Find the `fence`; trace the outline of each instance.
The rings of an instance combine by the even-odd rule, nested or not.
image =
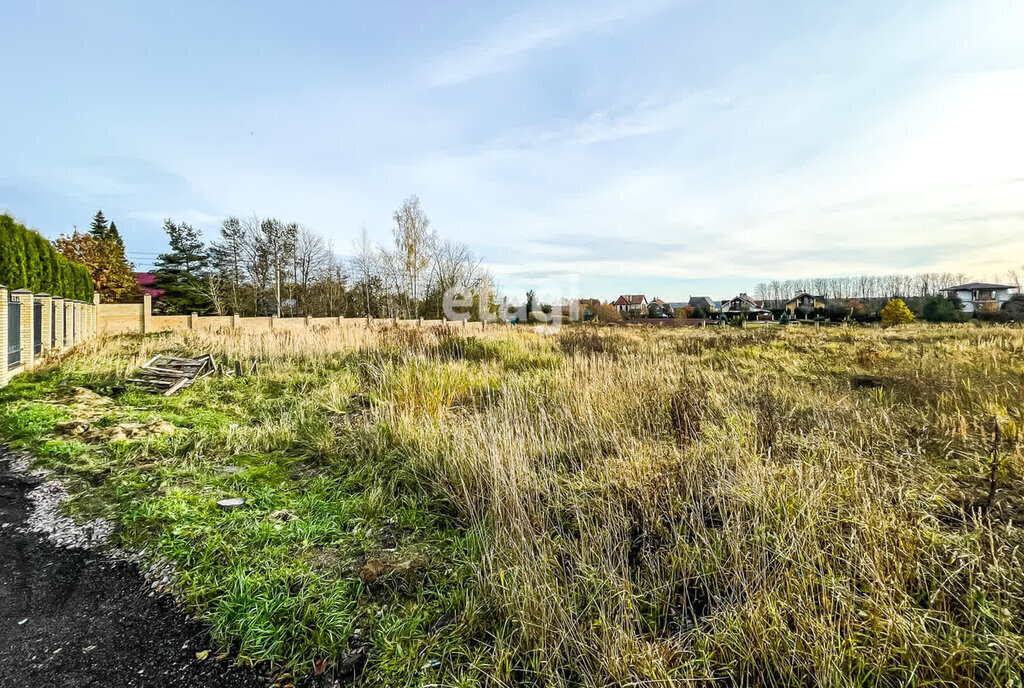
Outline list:
[[[49,354],[67,349],[95,336],[98,324],[98,297],[91,303],[65,299],[44,294],[35,294],[25,289],[11,291],[0,284],[0,342],[6,342],[7,355],[0,357],[0,386],[4,385],[16,374],[31,369]]]
[[[445,324],[445,320],[410,319],[378,319],[334,317],[302,317],[280,318],[273,316],[243,317],[235,315],[221,316],[201,316],[196,313],[188,315],[153,315],[151,296],[145,295],[143,303],[119,304],[99,304],[97,309],[98,333],[104,335],[182,330],[197,330],[217,332],[242,331],[254,333],[305,329],[366,326],[373,323],[398,325],[408,327],[431,327]],[[451,324],[470,330],[478,330],[484,327],[483,323],[459,321]]]

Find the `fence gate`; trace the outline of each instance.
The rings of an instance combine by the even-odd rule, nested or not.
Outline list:
[[[36,301],[33,304],[33,347],[34,355],[40,355],[43,347],[42,334],[42,313],[43,303]]]
[[[9,301],[8,306],[8,336],[7,338],[8,364],[10,368],[21,364],[21,305],[19,301]]]
[[[51,313],[50,322],[51,326],[50,331],[50,344],[51,348],[56,348],[57,344],[56,335],[56,302],[51,301]]]

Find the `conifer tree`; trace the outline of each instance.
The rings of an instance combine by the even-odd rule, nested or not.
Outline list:
[[[90,228],[90,234],[94,237],[98,239],[104,240],[108,238],[109,230],[108,222],[103,213],[102,210],[98,210],[94,216]]]
[[[205,312],[209,305],[201,290],[209,260],[207,251],[198,231],[186,223],[175,223],[170,219],[166,219],[163,227],[167,233],[171,251],[159,256],[156,265],[156,286],[165,291],[163,299],[167,312],[176,313]]]

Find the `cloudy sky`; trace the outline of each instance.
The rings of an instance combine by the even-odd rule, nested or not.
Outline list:
[[[426,2],[24,2],[5,5],[0,59],[6,104],[0,110],[0,207],[52,237],[86,225],[97,207],[117,221],[135,264],[146,268],[163,248],[162,218],[186,219],[212,235],[225,215],[257,213],[295,220],[327,236],[344,254],[363,225],[381,242],[390,239],[391,213],[404,197],[416,192],[440,234],[469,243],[493,269],[504,290],[612,298],[624,291],[674,300],[705,293],[719,298],[768,278],[944,269],[990,279],[1024,259],[1024,4],[1016,0],[800,0],[664,0],[482,3],[433,0]]]

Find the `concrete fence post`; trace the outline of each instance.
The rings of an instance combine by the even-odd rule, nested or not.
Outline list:
[[[45,353],[49,351],[53,348],[53,332],[54,324],[51,310],[53,302],[53,298],[47,294],[37,294],[36,299],[41,305],[41,352]]]
[[[194,330],[197,328],[198,321],[197,320],[198,316],[198,312],[191,312],[189,316],[189,329]]]
[[[8,334],[7,330],[8,324],[8,306],[9,296],[8,289],[4,286],[0,284],[0,344],[4,347],[0,351],[0,386],[6,385],[8,377],[8,361],[7,350]]]
[[[94,292],[93,305],[90,311],[90,336],[96,337],[99,333],[99,310],[101,299],[99,292]]]
[[[424,319],[420,316],[417,321],[417,327],[421,329],[423,328]]]
[[[141,333],[145,334],[152,331],[151,319],[152,315],[152,295],[146,292],[143,296],[143,301],[140,312],[140,329]]]
[[[273,331],[275,328],[276,323],[278,315],[271,315],[269,318],[269,329]]]
[[[32,292],[26,289],[18,289],[11,293],[12,299],[18,302],[20,309],[20,323],[21,363],[22,369],[31,368],[34,362],[33,319],[34,312]]]
[[[344,317],[343,315],[338,315],[337,318],[337,323],[339,326],[343,325]]]
[[[231,326],[232,330],[238,330],[240,326],[240,318],[237,314],[233,313],[231,317]]]
[[[307,329],[311,329],[312,325],[312,320],[311,316],[305,314],[304,319],[304,327]]]

